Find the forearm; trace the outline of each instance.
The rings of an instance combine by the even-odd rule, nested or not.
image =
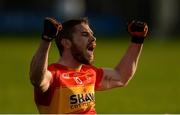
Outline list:
[[[119,73],[120,77],[119,77],[121,82],[126,85],[130,79],[132,79],[133,76],[136,70],[138,64],[139,56],[140,56],[143,45],[143,44],[130,43],[130,44],[125,54],[118,65],[116,66],[115,70]]]
[[[30,77],[32,84],[36,85],[40,85],[40,84],[44,78],[45,73],[47,72],[48,62],[48,55],[51,44],[51,42],[49,42],[42,40],[38,49],[33,57],[32,62],[31,60],[30,71]]]
[[[141,52],[143,45],[144,39],[146,38],[148,30],[148,27],[146,23],[138,21],[133,21],[129,24],[128,25],[128,31],[130,34],[132,38],[129,46],[126,52],[121,60],[114,69],[108,69],[104,68],[103,71],[103,78],[100,86],[98,90],[103,90],[112,88],[117,87],[119,87],[126,86],[128,83],[132,78],[136,70]]]

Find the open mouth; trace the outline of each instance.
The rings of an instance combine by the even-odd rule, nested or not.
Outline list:
[[[94,51],[94,47],[92,46],[90,46],[86,49],[89,51],[93,52]]]
[[[87,45],[87,51],[90,56],[93,56],[93,53],[96,46],[96,44],[91,43]]]
[[[92,43],[87,45],[87,49],[88,51],[92,51],[93,52],[96,46],[97,45]]]

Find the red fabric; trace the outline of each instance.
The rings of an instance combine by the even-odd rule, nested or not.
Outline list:
[[[34,91],[35,97],[35,101],[37,105],[49,106],[51,104],[51,100],[52,100],[55,89],[59,87],[71,87],[78,85],[77,82],[79,82],[83,81],[84,86],[85,85],[94,84],[95,88],[94,90],[99,87],[99,85],[102,79],[103,74],[103,70],[101,68],[97,68],[91,65],[83,65],[80,71],[75,70],[59,64],[51,64],[48,68],[48,69],[52,74],[53,78],[52,76],[51,84],[48,90],[44,93],[40,92],[39,90],[35,88]],[[85,114],[96,114],[96,112],[94,108],[90,108],[90,109],[85,110],[77,112],[78,113]],[[76,72],[78,77],[77,81],[72,79],[74,77]],[[66,77],[71,77],[71,79],[67,79]],[[90,79],[88,82],[87,78],[90,77]],[[91,78],[92,77],[94,78]]]

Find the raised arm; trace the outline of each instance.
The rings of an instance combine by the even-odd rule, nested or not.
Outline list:
[[[137,21],[132,21],[128,26],[128,31],[132,37],[131,43],[130,44],[126,52],[123,57],[114,69],[108,68],[103,68],[104,73],[100,86],[97,90],[103,90],[110,89],[115,87],[119,87],[126,86],[128,83],[132,78],[137,68],[138,62],[141,52],[143,46],[143,42],[146,36],[148,31],[148,27],[146,23],[141,22]]]
[[[48,64],[48,58],[49,50],[51,45],[51,41],[56,37],[58,33],[61,29],[62,28],[61,24],[56,21],[55,19],[50,18],[46,17],[44,21],[44,30],[42,35],[42,39],[40,45],[32,59],[30,67],[30,79],[32,84],[37,88],[38,88],[44,92],[49,88],[51,77],[52,79],[52,75],[51,72],[47,70]]]

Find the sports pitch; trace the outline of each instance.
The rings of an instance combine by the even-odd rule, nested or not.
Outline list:
[[[180,41],[166,41],[158,40],[152,39],[154,40],[146,40],[144,46],[140,59],[137,71],[134,77],[130,82],[127,87],[122,88],[118,88],[107,91],[97,92],[96,95],[96,105],[97,113],[160,113],[164,114],[175,113],[180,113],[180,50]],[[40,41],[38,36],[32,37],[27,37],[23,36],[19,40],[17,35],[17,37],[1,37],[0,44],[0,70],[1,74],[0,81],[0,113],[37,113],[37,110],[33,100],[33,88],[29,80],[29,67],[31,59],[34,53],[38,46],[39,41]],[[113,38],[104,40],[103,38],[99,39],[97,37],[97,45],[95,53],[95,60],[94,64],[99,67],[115,67],[124,53],[127,48],[128,44],[128,40],[115,39]],[[54,43],[53,44],[50,53],[49,62],[55,62],[58,58],[58,53]]]

